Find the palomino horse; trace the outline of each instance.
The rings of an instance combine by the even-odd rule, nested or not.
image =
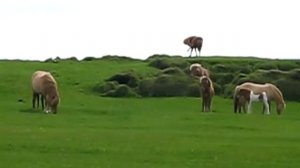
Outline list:
[[[238,90],[238,85],[235,90],[236,90],[234,101],[234,112],[237,113],[237,112],[241,113],[241,107],[243,107],[244,113],[251,113],[251,108],[252,102],[257,101],[262,101],[264,105],[263,112],[264,113],[269,114],[269,107],[268,100],[266,92],[264,92],[257,94],[253,94],[255,93],[251,90],[243,88],[239,89]],[[248,108],[246,112],[246,104],[248,104]]]
[[[198,63],[195,63],[190,66],[191,75],[194,76],[198,77],[205,76],[209,77],[210,75],[208,70],[203,67],[202,66],[202,65]]]
[[[211,110],[211,106],[212,98],[214,94],[214,89],[213,84],[210,78],[206,76],[202,76],[200,79],[201,89],[200,88],[202,99],[202,112],[210,112]]]
[[[33,95],[32,104],[34,109],[35,107],[36,99],[38,104],[39,100],[39,96],[41,96],[42,100],[42,109],[43,107],[43,99],[45,99],[45,107],[46,105],[45,112],[48,113],[50,112],[57,113],[57,104],[58,106],[60,100],[59,95],[57,88],[57,83],[53,77],[49,72],[41,71],[37,71],[33,73],[32,78],[32,87]]]
[[[198,48],[199,56],[200,56],[201,49],[202,47],[203,39],[204,38],[195,36],[191,36],[185,39],[184,40],[183,42],[190,47],[189,49],[191,50],[190,55],[190,56],[192,55],[192,51],[195,49],[196,57],[197,55],[197,50]]]
[[[236,87],[234,97],[235,101],[234,105],[236,110],[237,104],[236,94],[242,89],[247,89],[253,91],[254,94],[262,94],[264,91],[268,99],[266,100],[269,102],[274,101],[276,102],[277,112],[279,114],[281,114],[285,108],[286,105],[285,104],[282,93],[281,92],[275,85],[269,83],[263,84],[259,84],[248,82],[246,82]],[[264,106],[264,108],[267,108],[267,106]],[[270,104],[269,107],[270,109]]]

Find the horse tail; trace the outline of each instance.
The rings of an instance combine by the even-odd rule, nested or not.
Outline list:
[[[235,89],[234,96],[233,94],[234,106],[234,113],[237,113],[238,109],[238,104],[239,98],[237,94],[239,89],[238,90],[238,85]]]
[[[234,113],[237,113],[238,109],[238,97],[236,96],[234,96]]]

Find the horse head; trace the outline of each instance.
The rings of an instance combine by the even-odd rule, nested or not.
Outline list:
[[[277,106],[277,113],[280,115],[284,110],[286,106],[286,104],[284,103],[278,103]]]
[[[46,104],[48,105],[50,112],[57,113],[57,107],[59,103],[60,99],[59,98],[58,92],[57,92],[56,88],[53,88],[46,97]]]

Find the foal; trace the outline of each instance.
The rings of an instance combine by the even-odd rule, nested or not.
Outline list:
[[[270,114],[269,109],[269,105],[267,96],[266,92],[261,92],[263,93],[256,94],[251,90],[243,88],[239,89],[239,88],[236,89],[235,98],[235,104],[234,102],[235,109],[234,109],[236,114],[237,110],[241,113],[241,106],[246,114],[246,107],[245,109],[246,104],[248,104],[247,111],[247,113],[251,113],[251,107],[253,102],[262,101],[264,105],[263,112],[263,113]]]
[[[201,90],[202,102],[202,112],[210,112],[211,110],[211,106],[212,98],[214,94],[214,91],[213,84],[210,78],[206,76],[202,76],[200,79],[201,87],[200,92]]]

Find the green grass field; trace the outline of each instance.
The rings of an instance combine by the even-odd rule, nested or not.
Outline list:
[[[232,100],[216,96],[213,101],[213,113],[200,113],[200,98],[177,97],[173,98],[103,98],[91,92],[89,88],[99,82],[118,72],[131,69],[139,70],[140,73],[155,73],[156,69],[146,66],[147,63],[140,61],[127,61],[106,60],[101,61],[81,62],[64,61],[56,64],[37,62],[0,61],[0,74],[1,78],[0,87],[0,167],[20,168],[87,167],[99,167],[103,168],[116,167],[140,168],[145,167],[176,167],[180,168],[185,167],[230,167],[300,167],[300,136],[299,132],[300,124],[300,103],[292,102],[287,102],[287,108],[281,117],[274,113],[274,108],[269,116],[261,114],[261,105],[256,103],[252,114],[243,114],[237,115],[233,113]],[[48,70],[55,74],[60,87],[61,101],[57,115],[46,114],[39,110],[31,110],[31,74],[37,69]]]

